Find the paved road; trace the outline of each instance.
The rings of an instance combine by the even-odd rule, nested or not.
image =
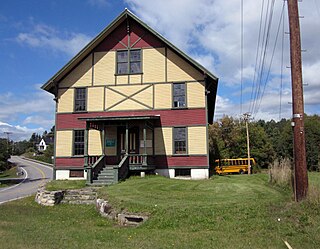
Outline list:
[[[10,161],[17,164],[21,168],[24,173],[25,179],[19,184],[4,188],[0,188],[0,204],[16,199],[22,198],[30,195],[35,194],[39,186],[52,179],[52,174],[53,176],[52,170],[49,166],[45,166],[41,164],[29,161],[21,158],[17,156],[12,156]]]

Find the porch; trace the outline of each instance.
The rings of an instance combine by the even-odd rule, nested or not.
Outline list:
[[[155,151],[154,140],[154,127],[160,121],[160,116],[128,116],[126,117],[107,117],[79,118],[86,121],[86,128],[84,134],[84,156],[85,160],[84,167],[87,172],[87,184],[98,184],[104,185],[113,184],[128,177],[131,172],[152,171],[155,169],[154,160]]]

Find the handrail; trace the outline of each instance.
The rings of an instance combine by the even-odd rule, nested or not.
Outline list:
[[[124,155],[124,156],[117,167],[120,168],[122,167],[125,162],[128,158],[129,155],[128,154]]]
[[[92,169],[94,169],[99,165],[102,160],[104,160],[105,156],[106,155],[101,155],[103,156],[99,156],[101,157],[93,164]]]
[[[114,166],[114,183],[116,183],[120,180],[122,180],[126,178],[129,172],[129,157],[126,153],[124,156],[119,164],[119,165]]]
[[[87,182],[91,184],[93,180],[94,176],[94,174],[104,167],[105,161],[105,155],[101,155],[97,161],[92,165],[89,164],[87,167]]]

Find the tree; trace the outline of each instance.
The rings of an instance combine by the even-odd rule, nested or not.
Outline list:
[[[318,167],[319,162],[320,136],[320,117],[316,115],[311,116],[305,115],[305,121],[306,149],[307,165],[308,169],[317,169]]]
[[[264,168],[268,168],[269,164],[273,162],[275,157],[275,152],[271,142],[271,140],[268,136],[264,128],[258,123],[250,123],[249,125],[250,135],[250,139],[251,157],[255,158],[255,159],[260,167]]]
[[[224,117],[211,125],[210,124],[209,130],[210,162],[213,163],[215,159],[228,158],[246,158],[247,156],[246,134],[245,125],[239,119],[235,119],[228,116],[224,116]],[[261,124],[259,122],[255,123],[249,123],[251,156],[255,158],[259,165],[263,167],[267,167],[269,163],[273,160],[275,154],[270,140]]]
[[[7,169],[8,165],[7,161],[10,157],[9,153],[8,155],[7,144],[7,139],[0,138],[0,171],[2,171],[6,169]]]

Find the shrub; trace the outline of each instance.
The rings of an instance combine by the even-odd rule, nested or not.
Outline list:
[[[285,158],[281,160],[276,160],[270,165],[269,170],[269,182],[280,187],[286,188],[290,188],[292,185],[292,164],[290,160],[291,159]]]

